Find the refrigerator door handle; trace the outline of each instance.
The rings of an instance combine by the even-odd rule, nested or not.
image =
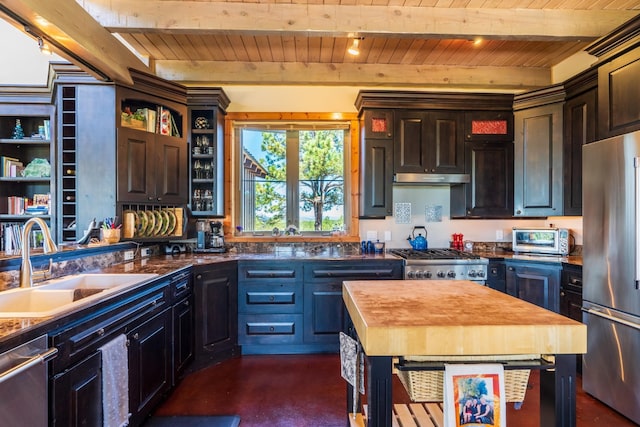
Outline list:
[[[640,324],[634,323],[602,312],[591,308],[587,309],[582,310],[589,314],[606,319],[640,331]]]
[[[635,288],[640,290],[640,157],[634,157],[635,190],[635,251],[636,249],[635,258]]]

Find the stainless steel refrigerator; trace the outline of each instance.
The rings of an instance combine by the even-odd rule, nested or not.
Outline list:
[[[627,417],[640,424],[640,131],[584,145],[583,147],[583,320],[587,327],[587,351],[583,359],[583,389]]]

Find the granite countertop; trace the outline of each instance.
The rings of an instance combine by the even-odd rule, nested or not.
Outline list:
[[[509,251],[495,250],[497,251],[474,251],[473,253],[479,256],[493,260],[516,259],[538,262],[553,263],[561,263],[579,266],[582,266],[582,255],[557,256],[529,255],[519,254]]]
[[[162,276],[175,272],[185,267],[213,264],[222,262],[244,260],[285,260],[290,259],[319,260],[341,260],[346,261],[369,260],[393,260],[400,261],[401,258],[388,254],[366,254],[352,253],[336,249],[329,249],[317,252],[283,248],[283,250],[279,250],[260,253],[228,253],[222,254],[210,253],[187,253],[175,255],[162,255],[140,259],[103,268],[97,270],[85,271],[85,273],[110,273],[114,274],[129,273],[150,273]],[[46,327],[61,317],[57,316],[46,318],[12,318],[0,319],[0,343],[28,331],[36,329],[46,332]],[[521,256],[507,251],[480,251],[474,253],[480,256],[491,259],[512,259]],[[555,257],[556,262],[582,266],[582,256],[570,256],[568,257]],[[551,262],[541,257],[528,256],[527,260],[539,260],[543,262]],[[112,293],[110,297],[118,295]]]
[[[285,260],[290,259],[323,260],[397,260],[401,258],[385,254],[353,254],[332,250],[317,252],[282,250],[282,251],[259,253],[227,253],[223,254],[187,253],[176,255],[163,255],[140,259],[103,268],[96,270],[86,271],[82,273],[106,273],[115,274],[130,273],[155,274],[163,276],[191,266],[207,265],[237,260]],[[45,334],[47,325],[53,324],[56,320],[74,312],[68,312],[60,316],[41,318],[6,318],[0,319],[0,343],[14,337],[34,329],[42,330]],[[120,293],[110,294],[109,298],[114,297]],[[122,292],[132,290],[128,288]]]

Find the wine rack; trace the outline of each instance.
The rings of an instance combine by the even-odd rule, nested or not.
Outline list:
[[[76,156],[77,150],[77,116],[76,109],[77,99],[75,86],[63,86],[61,92],[61,114],[60,126],[61,138],[59,155],[61,160],[59,163],[59,173],[61,183],[60,190],[60,200],[61,212],[60,219],[61,241],[72,241],[76,240],[77,206],[76,202],[77,192],[76,168],[77,166]]]

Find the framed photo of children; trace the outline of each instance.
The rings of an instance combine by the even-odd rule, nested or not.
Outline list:
[[[447,364],[445,368],[444,383],[444,405],[445,427],[506,427],[506,413],[504,375],[503,365],[499,364]]]

